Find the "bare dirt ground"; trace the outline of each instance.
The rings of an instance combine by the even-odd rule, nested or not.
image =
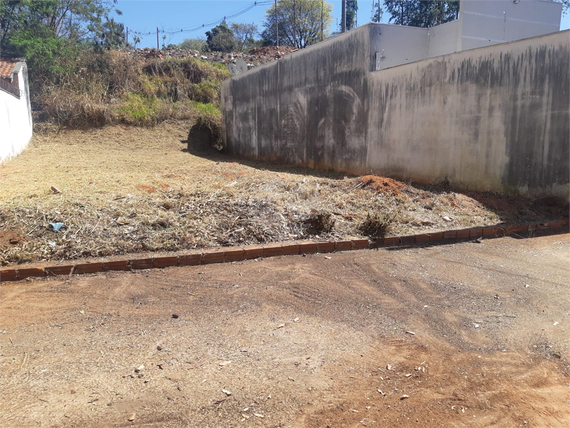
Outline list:
[[[0,164],[0,265],[106,256],[139,252],[174,251],[208,247],[240,245],[303,239],[321,240],[363,236],[363,226],[369,217],[388,222],[388,236],[508,223],[546,221],[568,217],[568,204],[554,198],[538,199],[475,193],[459,193],[445,187],[427,188],[378,176],[359,177],[301,169],[260,162],[246,162],[199,148],[185,143],[189,128],[188,123],[166,123],[151,129],[117,126],[99,129],[36,133],[31,147],[15,159]],[[326,219],[332,229],[314,230],[314,217]],[[59,233],[50,229],[49,223],[62,223]]]
[[[505,238],[438,246],[286,257],[227,264],[5,283],[0,288],[0,383],[2,387],[0,415],[1,427],[431,427],[566,427],[570,425],[570,295],[569,288],[570,240],[569,234],[527,239]]]

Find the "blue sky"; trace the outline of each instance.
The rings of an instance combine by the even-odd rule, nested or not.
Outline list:
[[[179,32],[182,29],[189,29],[208,24],[246,8],[253,4],[255,0],[161,0],[119,0],[116,8],[123,12],[123,16],[116,16],[114,20],[124,23],[129,29],[130,36],[136,31],[142,33],[153,33],[149,35],[139,35],[141,42],[137,47],[156,47],[156,29],[167,32],[177,32],[173,34],[166,34],[166,44],[177,44],[188,38],[205,38],[205,32],[211,29],[211,24],[192,32]],[[262,4],[233,19],[228,19],[229,22],[239,22],[256,23],[261,30],[264,19],[264,15],[271,4]],[[372,7],[372,0],[359,0],[358,25],[370,22]],[[341,0],[328,1],[333,5],[334,28],[336,26],[336,21],[340,22],[341,12]],[[160,32],[160,46],[163,41],[163,32]],[[262,0],[257,3],[269,3]],[[333,32],[336,28],[329,29]],[[131,36],[129,41],[133,42]]]
[[[116,16],[116,20],[125,24],[129,29],[131,43],[133,32],[144,33],[152,33],[148,35],[139,34],[141,42],[137,47],[156,47],[156,28],[160,29],[160,46],[163,42],[163,35],[166,34],[165,44],[177,44],[188,38],[205,38],[205,32],[211,29],[215,25],[208,25],[191,32],[180,32],[181,28],[185,30],[200,27],[204,24],[208,24],[245,9],[253,4],[255,0],[119,0],[116,7],[123,12],[123,16]],[[229,22],[239,22],[256,23],[261,30],[267,8],[271,6],[267,0],[257,1],[262,4],[253,7],[248,11],[237,17],[228,19]],[[357,19],[360,26],[371,21],[372,0],[360,0]],[[328,0],[333,6],[333,14],[334,22],[331,31],[335,31],[341,18],[341,0]],[[562,29],[568,29],[570,25],[570,16],[562,16]],[[385,12],[382,22],[386,22],[389,17]]]

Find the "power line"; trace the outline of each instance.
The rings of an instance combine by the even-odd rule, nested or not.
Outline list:
[[[165,31],[163,30],[159,33],[170,35],[181,33],[185,33],[197,31],[201,29],[208,28],[220,24],[228,19],[232,19],[237,17],[247,12],[257,6],[262,6],[271,4],[274,2],[271,0],[266,0],[264,1],[256,1],[249,5],[241,8],[236,11],[229,14],[217,20],[199,25],[191,28],[174,31]],[[149,32],[143,32],[135,31],[129,28],[129,34],[133,34],[139,36],[146,36],[155,34],[155,31]]]

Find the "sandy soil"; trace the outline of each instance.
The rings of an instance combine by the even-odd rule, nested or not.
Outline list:
[[[0,383],[2,387],[0,417],[2,427],[263,427],[565,427],[570,425],[570,294],[568,289],[570,240],[569,234],[527,239],[504,238],[442,246],[285,257],[228,264],[6,283],[0,287]]]

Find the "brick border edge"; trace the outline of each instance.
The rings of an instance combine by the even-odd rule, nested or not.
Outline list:
[[[320,242],[296,242],[274,243],[263,246],[249,246],[207,250],[200,253],[186,254],[175,256],[162,256],[138,259],[131,259],[86,263],[80,263],[30,268],[0,269],[0,283],[23,280],[30,277],[39,278],[66,275],[96,273],[111,271],[128,271],[142,269],[161,268],[179,266],[192,266],[215,263],[223,263],[253,259],[261,257],[270,257],[288,255],[311,254],[364,249],[371,249],[421,244],[440,243],[451,243],[464,240],[482,238],[487,239],[513,235],[533,237],[537,232],[569,233],[569,219],[557,221],[506,226],[506,225],[464,229],[404,236],[373,239],[356,239]]]

